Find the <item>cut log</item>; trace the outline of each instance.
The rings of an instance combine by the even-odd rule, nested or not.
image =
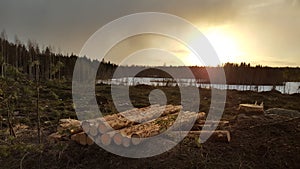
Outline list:
[[[89,126],[89,130],[88,134],[89,134],[94,137],[98,135],[98,125],[96,124],[90,124]]]
[[[124,135],[123,137],[120,133],[116,133],[113,137],[113,140],[116,145],[121,145],[123,141],[124,137]]]
[[[158,107],[155,109],[149,109],[146,111],[142,111],[135,115],[131,118],[129,119],[135,119],[133,120],[139,123],[142,123],[150,121],[158,118],[159,117],[167,116],[167,115],[179,112],[182,108],[182,106],[179,106],[167,105],[165,106]]]
[[[94,141],[85,134],[87,133],[82,132],[80,133],[78,133],[71,136],[71,140],[75,141],[77,143],[83,145],[88,145],[86,144],[91,145],[92,145]]]
[[[109,128],[105,123],[100,123],[98,127],[98,131],[102,134],[108,132]]]
[[[77,134],[75,134],[71,136],[71,140],[77,142],[78,144],[79,140],[79,135]]]
[[[131,143],[131,139],[128,137],[123,137],[122,141],[122,145],[125,147],[129,147]]]
[[[90,128],[90,123],[87,121],[82,121],[81,125],[83,130],[83,131],[88,133]]]
[[[131,141],[133,145],[138,145],[142,142],[143,138],[140,138],[139,135],[135,134],[132,134],[131,137]]]
[[[135,124],[147,122],[156,119],[160,114],[163,116],[165,116],[169,114],[173,114],[180,111],[182,108],[182,106],[178,106],[168,105],[167,106],[163,106],[151,108],[143,109],[141,111],[137,111],[135,112],[136,114],[126,117],[128,118],[123,117],[108,121],[107,120],[105,124],[102,120],[98,120],[99,125],[98,126],[98,131],[102,134],[110,131],[113,129],[117,130],[120,129],[131,126]],[[127,119],[132,119],[135,121],[131,121]]]
[[[94,141],[97,145],[101,145],[102,143],[101,139],[101,135],[99,135],[95,137]]]
[[[148,128],[144,130],[140,131],[134,132],[135,133],[131,135],[135,135],[139,137],[140,138],[146,138],[155,136],[159,134],[160,134],[161,127],[158,125],[154,125],[156,126],[151,126],[151,128]]]
[[[240,104],[238,110],[242,113],[246,114],[247,115],[263,115],[264,113],[264,107],[263,105],[249,104]]]
[[[116,133],[116,131],[113,131],[106,133],[98,137],[100,137],[100,142],[104,145],[110,145],[113,138]]]
[[[100,121],[100,122],[103,121],[111,121],[117,119],[123,119],[125,117],[133,116],[142,111],[149,110],[147,109],[153,108],[157,108],[160,106],[158,105],[153,105],[148,107],[142,108],[136,108],[122,112],[110,115],[107,115],[103,117],[99,118],[92,119],[88,120],[84,120],[84,122],[89,123],[94,123]]]
[[[88,136],[86,138],[87,145],[93,145],[94,143],[93,139]]]
[[[73,119],[60,119],[59,124],[57,128],[57,131],[58,133],[63,135],[64,136],[68,136],[74,134],[79,133],[83,131],[80,125],[80,121]]]
[[[85,133],[83,131],[82,133],[78,133],[79,137],[79,143],[82,145],[86,145],[87,143],[87,137]]]

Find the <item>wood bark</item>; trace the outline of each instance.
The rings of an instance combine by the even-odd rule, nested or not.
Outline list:
[[[73,119],[60,119],[59,124],[57,128],[57,132],[63,135],[70,135],[82,132],[83,130],[80,124],[80,121]]]
[[[166,106],[154,107],[145,109],[141,109],[141,111],[134,111],[135,113],[131,115],[124,117],[122,116],[105,122],[101,119],[97,122],[99,123],[98,127],[98,131],[103,134],[114,129],[115,130],[121,129],[127,127],[140,123],[142,123],[155,119],[160,116],[164,116],[178,112],[182,109],[182,106],[178,106],[168,105],[165,107]]]
[[[172,126],[172,134],[187,134],[189,137],[202,135],[211,134],[210,139],[217,141],[228,142],[230,141],[230,135],[229,131],[220,130],[209,132],[211,131],[185,131],[185,127],[193,126],[192,130],[198,130],[202,129],[207,130],[211,127],[217,127],[222,128],[230,123],[227,121],[205,121],[206,114],[203,112],[198,113],[186,111],[179,113],[183,107],[177,106],[167,105],[166,107],[162,106],[155,106],[151,109],[149,108],[135,109],[126,111],[125,114],[128,114],[129,120],[120,114],[109,115],[102,118],[87,120],[82,122],[72,119],[61,119],[58,128],[58,135],[52,135],[60,139],[67,136],[72,140],[82,145],[91,145],[95,143],[99,144],[108,145],[113,144],[125,147],[139,144],[148,138],[161,134]],[[102,124],[98,122],[103,120],[108,120],[107,123],[116,130],[104,129],[100,129]],[[138,120],[136,121],[145,122],[140,124],[139,123],[130,121],[129,119]],[[195,125],[190,123],[195,122]]]
[[[183,125],[188,125],[191,121],[193,118],[200,119],[204,119],[205,115],[205,113],[196,113],[188,114],[191,112],[183,112],[182,115],[179,120],[180,120],[180,124],[174,125],[177,116],[180,113],[172,114],[172,116],[165,116],[148,123],[136,125],[131,127],[120,130],[119,129],[119,133],[114,135],[114,140],[117,145],[123,144],[124,141],[125,143],[130,137],[132,145],[136,145],[140,143],[143,138],[146,138],[158,135],[171,126],[172,126],[174,130],[176,127],[179,128]]]
[[[79,132],[81,133],[74,134],[71,136],[71,140],[72,140],[79,144],[84,145],[90,145],[94,144],[94,140],[87,135],[87,134],[83,132]]]

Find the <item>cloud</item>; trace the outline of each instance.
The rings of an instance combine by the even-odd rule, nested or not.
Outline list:
[[[111,21],[125,15],[140,12],[162,12],[174,14],[184,18],[193,23],[201,28],[214,26],[216,27],[229,24],[234,25],[235,29],[241,36],[241,41],[249,53],[264,56],[273,56],[274,60],[281,57],[286,54],[289,59],[299,57],[300,53],[299,49],[300,39],[300,0],[189,0],[185,1],[181,0],[170,0],[166,1],[158,0],[83,0],[13,0],[0,0],[0,29],[6,29],[12,41],[16,33],[24,43],[29,39],[37,40],[39,44],[46,45],[50,44],[66,52],[70,52],[78,53],[86,40],[97,30],[102,26]],[[152,41],[144,40],[133,42],[129,45],[147,45]]]

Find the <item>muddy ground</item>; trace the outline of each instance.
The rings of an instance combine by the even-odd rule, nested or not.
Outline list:
[[[226,128],[231,131],[231,142],[227,143],[209,141],[199,145],[195,140],[186,138],[175,147],[166,153],[153,157],[142,159],[132,159],[118,156],[110,153],[102,149],[96,145],[88,146],[81,146],[69,140],[62,141],[57,143],[51,143],[46,139],[50,133],[55,132],[58,120],[62,118],[76,118],[76,114],[73,108],[70,84],[43,84],[40,101],[42,132],[42,144],[37,144],[37,135],[35,110],[30,101],[34,102],[34,97],[21,101],[17,107],[18,113],[14,118],[13,124],[17,133],[17,138],[14,138],[9,135],[5,121],[2,123],[0,137],[0,168],[6,169],[7,168],[47,168],[51,169],[62,168],[70,168],[74,169],[85,168],[197,168],[300,168],[300,119],[283,116],[257,116],[245,118],[238,118],[239,112],[237,109],[240,103],[245,103],[264,102],[265,109],[274,108],[282,108],[300,111],[300,94],[284,95],[276,91],[259,93],[247,91],[227,91],[227,97],[225,110],[222,119],[230,121],[230,125]],[[163,87],[138,86],[130,88],[130,99],[134,106],[139,107],[149,106],[148,94],[154,89],[160,89],[165,92],[168,100],[168,104],[180,104],[180,93],[177,87]],[[105,85],[101,85],[96,87],[97,100],[101,111],[105,114],[116,113],[110,94],[110,86]],[[210,104],[210,89],[199,89],[201,99],[199,111],[203,111],[208,112]]]

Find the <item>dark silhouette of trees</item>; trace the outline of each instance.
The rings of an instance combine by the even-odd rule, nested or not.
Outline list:
[[[4,77],[5,75],[6,70],[7,58],[8,58],[7,55],[8,55],[7,52],[8,54],[7,48],[8,44],[7,46],[8,41],[7,40],[7,36],[5,31],[4,29],[1,33],[0,37],[1,41],[0,40],[1,44],[1,58],[2,62],[1,67],[1,76]]]
[[[35,80],[38,74],[41,81],[54,80],[72,80],[74,67],[77,59],[82,63],[82,69],[81,76],[84,77],[89,74],[91,70],[98,69],[97,75],[97,79],[110,79],[113,77],[114,73],[117,68],[121,69],[122,74],[116,77],[126,77],[130,76],[131,69],[137,71],[145,68],[149,68],[149,70],[139,74],[138,76],[147,77],[158,77],[167,78],[170,76],[155,68],[162,68],[168,72],[172,72],[176,74],[178,78],[196,78],[198,82],[204,83],[208,83],[211,81],[218,83],[221,71],[224,67],[225,75],[226,73],[227,84],[260,85],[275,85],[282,84],[289,81],[300,81],[300,68],[291,68],[287,67],[281,68],[275,68],[258,65],[252,66],[244,62],[239,64],[233,63],[227,63],[222,66],[212,67],[204,67],[192,66],[188,67],[194,75],[194,77],[190,77],[184,73],[185,66],[163,66],[157,67],[135,66],[119,66],[108,61],[103,60],[100,62],[97,60],[92,60],[86,57],[79,57],[73,54],[69,55],[64,55],[60,53],[56,53],[52,52],[52,48],[48,46],[42,49],[39,46],[35,41],[29,40],[26,46],[21,43],[17,36],[15,36],[15,43],[10,43],[7,39],[6,31],[2,31],[0,37],[0,74],[3,79],[6,75],[6,69],[9,65],[14,67],[19,71],[27,76],[31,80]],[[210,77],[208,76],[208,72],[210,72]],[[33,64],[37,62],[40,64]]]

